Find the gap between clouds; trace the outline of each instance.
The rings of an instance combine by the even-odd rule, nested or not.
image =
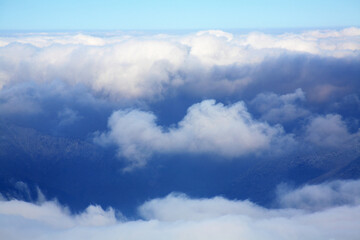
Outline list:
[[[344,180],[314,185],[307,185],[295,190],[285,191],[278,191],[278,198],[279,208],[270,209],[259,206],[250,201],[230,200],[220,197],[197,199],[190,198],[186,195],[173,193],[163,198],[159,198],[148,201],[141,205],[138,209],[141,220],[128,220],[119,213],[117,218],[114,210],[110,208],[105,211],[101,207],[92,205],[87,208],[84,212],[74,215],[55,201],[45,201],[36,203],[30,203],[17,200],[0,200],[0,237],[7,239],[22,239],[30,237],[34,239],[138,239],[237,239],[241,238],[269,240],[276,239],[312,239],[316,240],[329,239],[354,240],[358,238],[360,226],[360,191],[360,180]],[[312,203],[316,203],[314,207],[308,208]]]

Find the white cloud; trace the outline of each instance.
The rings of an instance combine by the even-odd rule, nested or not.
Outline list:
[[[187,53],[186,47],[171,43],[172,42],[150,40],[146,41],[135,40],[131,41],[112,45],[108,45],[101,47],[95,47],[79,45],[54,45],[44,48],[36,48],[31,46],[15,44],[0,49],[0,80],[2,86],[30,80],[43,83],[59,80],[63,81],[70,85],[81,84],[88,86],[96,92],[102,92],[115,98],[126,99],[150,97],[159,95],[170,82],[170,76],[178,70],[184,59]]]
[[[181,194],[171,194],[163,198],[153,199],[139,207],[139,212],[145,220],[115,220],[113,211],[105,211],[98,207],[90,207],[82,213],[75,215],[71,214],[61,206],[53,202],[46,202],[40,205],[13,200],[9,201],[0,201],[0,237],[6,239],[22,239],[31,237],[31,239],[134,239],[172,239],[176,240],[195,239],[226,239],[230,240],[235,239],[269,240],[306,239],[322,240],[329,239],[354,240],[358,238],[360,226],[360,209],[359,202],[345,202],[327,205],[325,210],[312,211],[305,206],[306,211],[302,210],[303,205],[297,204],[297,200],[291,199],[290,202],[294,201],[296,209],[285,208],[277,209],[269,209],[258,206],[250,201],[230,200],[220,197],[197,199],[193,199]],[[345,193],[345,199],[350,192],[359,198],[358,181],[343,181],[311,187],[317,188],[317,193],[306,191],[316,198],[322,193],[328,197],[327,185],[339,196]],[[296,195],[307,187],[293,191]]]
[[[322,31],[318,30],[308,31],[302,34],[302,35],[315,38],[323,38],[336,37],[334,38],[341,37],[355,37],[360,35],[360,29],[355,27],[349,27],[351,28],[346,28],[338,31],[334,30],[324,30]]]
[[[231,201],[222,197],[216,197],[209,199],[190,199],[184,194],[179,194],[173,193],[164,198],[154,199],[145,203],[139,207],[139,212],[141,216],[147,220],[155,219],[166,222],[187,221],[196,221],[203,220],[231,215],[241,215],[256,219],[269,218],[284,216],[291,216],[297,213],[302,213],[300,211],[292,209],[280,210],[270,210],[259,206],[247,200],[243,201]]]
[[[17,34],[14,36],[0,37],[0,46],[4,46],[8,45],[12,43],[17,43],[30,44],[37,47],[42,48],[48,47],[52,45],[59,44],[65,45],[67,44],[78,45],[101,46],[108,44],[114,41],[120,41],[127,38],[126,36],[109,39],[103,37],[99,37],[77,33],[74,34],[70,33],[48,33],[45,32],[41,33],[29,33]]]
[[[360,48],[359,42],[360,36],[358,28],[352,28],[338,31],[315,31],[298,34],[291,33],[279,35],[272,35],[260,33],[251,33],[243,35],[236,35],[218,30],[205,31],[181,36],[159,35],[132,35],[114,32],[112,36],[99,34],[95,36],[82,34],[56,33],[20,34],[9,37],[0,37],[0,87],[31,80],[43,83],[60,80],[72,85],[81,84],[88,86],[94,91],[106,94],[118,99],[127,99],[150,98],[160,96],[170,88],[176,88],[186,83],[195,84],[204,80],[210,85],[215,84],[217,90],[222,89],[228,91],[246,86],[251,80],[250,78],[228,79],[227,73],[220,76],[212,76],[214,67],[229,66],[239,66],[260,63],[265,59],[273,58],[291,52],[317,54],[315,55],[342,57],[357,55]]]
[[[350,205],[355,206],[360,204],[360,180],[350,180],[346,181],[342,180],[336,180],[338,181],[329,182],[317,185],[306,185],[298,189],[289,191],[285,186],[279,186],[278,191],[278,203],[281,207],[292,208],[297,208],[309,210],[313,211],[327,209],[335,206]]]
[[[243,39],[244,43],[256,49],[275,49],[273,48],[283,49],[289,51],[304,52],[312,54],[328,56],[341,57],[352,55],[354,50],[359,50],[360,30],[354,27],[352,28],[347,28],[339,31],[333,30],[324,30],[306,31],[299,34],[291,33],[287,33],[279,35],[270,35],[257,32],[251,33]]]
[[[99,206],[95,206],[91,205],[82,213],[71,217],[69,210],[67,208],[60,205],[55,201],[47,201],[40,203],[36,204],[22,201],[18,200],[11,200],[7,201],[0,201],[0,214],[2,215],[19,216],[23,218],[36,221],[57,228],[70,228],[76,226],[99,226],[112,224],[116,222],[114,209],[110,208],[105,211]]]
[[[201,31],[196,33],[196,36],[208,35],[212,35],[220,38],[222,37],[226,39],[228,41],[229,41],[233,40],[234,36],[233,34],[219,30],[208,30],[206,31]]]
[[[352,147],[359,141],[360,137],[359,131],[356,133],[351,134],[348,130],[345,122],[343,121],[341,116],[336,114],[328,114],[324,116],[318,116],[311,119],[305,131],[305,140],[311,143],[321,147],[333,147],[337,148]]]
[[[215,100],[205,100],[200,103],[192,105],[188,110],[186,116],[175,127],[171,127],[166,129],[156,124],[156,116],[151,113],[137,110],[121,110],[113,113],[108,122],[109,132],[102,134],[95,139],[98,143],[104,144],[109,143],[116,143],[119,147],[119,154],[125,157],[132,162],[134,166],[141,166],[145,164],[148,157],[153,153],[209,153],[219,155],[227,158],[231,158],[253,153],[269,150],[272,145],[282,145],[286,142],[289,147],[293,141],[292,137],[284,133],[282,127],[278,125],[272,126],[265,123],[254,120],[248,112],[243,102],[238,102],[232,105],[225,106],[220,103],[216,104]]]

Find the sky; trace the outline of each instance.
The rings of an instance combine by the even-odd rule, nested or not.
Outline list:
[[[245,29],[290,28],[324,28],[329,27],[336,28],[350,26],[359,26],[360,19],[359,15],[360,9],[360,1],[352,0],[338,1],[334,0],[304,1],[263,0],[247,1],[239,0],[211,1],[180,1],[176,0],[168,1],[159,0],[151,1],[138,0],[132,1],[114,1],[110,0],[100,1],[91,0],[85,1],[81,0],[73,1],[66,0],[62,1],[24,0],[11,1],[0,0],[0,30],[146,30],[211,29],[217,28],[224,29]]]
[[[360,234],[360,35],[359,1],[250,1],[188,1],[130,1],[0,1],[0,239],[157,239],[249,239],[258,240],[316,239],[355,240]]]

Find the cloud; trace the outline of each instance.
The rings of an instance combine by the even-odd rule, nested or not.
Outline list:
[[[63,126],[70,125],[82,118],[81,117],[78,112],[73,110],[69,108],[64,108],[64,109],[58,112],[58,116],[60,120],[59,121],[59,126]]]
[[[358,142],[360,137],[359,132],[353,134],[349,132],[345,123],[340,115],[334,114],[328,114],[324,116],[318,116],[311,119],[309,123],[306,127],[305,134],[305,140],[311,143],[321,147],[333,147],[337,148],[352,147]]]
[[[43,133],[75,137],[79,137],[78,133],[85,137],[95,131],[102,129],[106,129],[106,125],[108,117],[115,108],[130,106],[123,103],[116,102],[95,94],[85,86],[77,85],[72,87],[61,81],[55,81],[45,84],[37,83],[32,81],[28,82],[19,83],[13,86],[7,86],[0,90],[0,118],[5,121],[3,124],[32,128]]]
[[[289,200],[288,193],[297,195],[309,187],[315,188],[317,192],[306,190],[307,193],[316,198],[322,194],[329,197],[328,190],[329,186],[335,195],[347,198],[350,193],[360,196],[357,190],[360,181],[356,181],[339,181],[331,183],[309,186],[286,193],[283,197],[289,201],[295,203],[291,208],[270,209],[261,207],[249,201],[231,200],[221,197],[195,199],[182,194],[171,194],[163,198],[159,198],[148,201],[139,207],[139,214],[144,219],[132,220],[115,220],[114,212],[110,210],[105,211],[98,207],[90,206],[82,213],[74,215],[68,212],[64,207],[53,201],[39,205],[16,200],[0,201],[0,237],[15,240],[31,236],[32,239],[110,239],[173,239],[177,240],[194,239],[260,239],[264,240],[283,239],[335,239],[354,240],[358,238],[360,210],[359,202],[344,201],[339,204],[328,204],[326,209],[309,209],[293,198]]]
[[[98,205],[89,205],[81,214],[72,215],[67,207],[60,205],[57,200],[48,201],[38,187],[37,190],[37,199],[36,203],[33,203],[15,199],[8,197],[0,200],[0,214],[2,217],[7,216],[15,216],[44,224],[56,228],[62,229],[71,228],[77,226],[101,226],[114,224],[116,221],[115,213],[114,209],[110,208],[105,211]],[[20,191],[28,195],[27,199],[32,200],[27,184],[23,182],[17,182],[16,186]],[[122,215],[118,213],[120,218]]]
[[[140,35],[114,32],[112,36],[98,34],[88,35],[84,34],[58,33],[21,34],[0,37],[0,87],[16,84],[20,82],[34,81],[44,84],[56,80],[60,80],[70,85],[82,84],[90,88],[93,92],[109,95],[113,98],[129,100],[140,99],[155,99],[162,96],[170,90],[189,85],[195,87],[205,80],[207,88],[215,86],[213,90],[229,92],[246,87],[253,80],[251,74],[246,76],[241,74],[237,75],[243,67],[257,65],[268,59],[274,60],[284,55],[299,55],[310,54],[314,56],[344,58],[357,57],[360,49],[359,40],[359,29],[353,28],[336,31],[311,31],[298,34],[290,33],[275,35],[260,33],[250,33],[242,35],[236,35],[218,30],[202,31],[194,34],[180,35]],[[227,70],[218,72],[218,68]]]
[[[38,113],[42,111],[41,107],[38,101],[40,96],[33,90],[34,86],[30,83],[26,83],[28,84],[16,85],[10,88],[2,89],[0,91],[0,111],[2,115],[23,114],[34,114]]]
[[[347,28],[339,31],[331,30],[324,30],[306,31],[300,34],[288,33],[277,35],[270,35],[256,32],[254,33],[250,33],[245,39],[245,43],[256,49],[276,48],[281,49],[285,49],[289,51],[305,52],[318,55],[341,57],[348,55],[352,55],[353,50],[359,50],[359,34],[360,32],[358,28],[352,27],[354,28]]]
[[[173,193],[163,198],[150,200],[139,207],[139,212],[141,216],[147,220],[155,219],[166,222],[187,221],[196,221],[203,220],[231,215],[242,215],[256,219],[277,217],[286,216],[291,216],[297,213],[302,213],[292,209],[280,210],[270,210],[259,206],[247,200],[243,201],[233,201],[220,197],[216,197],[208,199],[192,199],[184,194],[179,194]]]
[[[359,28],[351,28],[337,31],[311,31],[300,33],[272,34],[259,33],[237,34],[214,30],[178,35],[150,35],[131,33],[53,33],[17,34],[0,37],[0,116],[11,123],[37,129],[40,133],[29,140],[27,146],[44,145],[44,133],[57,136],[66,136],[58,141],[52,136],[53,143],[74,138],[74,152],[56,148],[68,145],[53,144],[54,155],[39,154],[40,159],[48,159],[50,155],[60,159],[64,152],[72,159],[73,154],[87,160],[88,151],[79,151],[77,138],[85,138],[95,131],[102,131],[95,140],[102,145],[115,144],[120,156],[130,161],[127,170],[145,165],[153,155],[187,154],[201,158],[215,158],[226,161],[264,156],[264,162],[268,160],[268,156],[279,151],[291,152],[291,146],[301,141],[307,146],[325,150],[356,148],[359,138],[357,115],[359,89]],[[284,192],[279,196],[278,209],[267,209],[250,201],[230,200],[223,197],[196,199],[180,194],[174,194],[150,200],[139,207],[140,220],[117,220],[118,213],[112,208],[104,209],[97,205],[90,205],[84,212],[72,213],[58,202],[42,200],[34,204],[14,199],[6,200],[7,196],[0,195],[0,238],[9,239],[92,239],[190,239],[263,239],[357,239],[359,220],[358,184],[350,182],[333,182]],[[183,177],[167,184],[168,170],[174,171],[176,166],[169,164],[161,170],[154,170],[156,174],[146,172],[134,186],[149,187],[159,192],[170,189],[173,183],[178,184]],[[315,165],[327,165],[326,161],[312,165],[316,156],[311,155],[309,163],[302,159],[313,153],[300,148],[300,157],[289,154],[279,160],[290,158],[290,171],[300,169],[301,181],[306,177],[303,171],[319,174]],[[219,164],[214,164],[211,171],[206,169],[196,177],[194,187],[185,182],[178,185],[186,189],[197,189],[206,185],[201,179],[213,176],[226,176],[224,172],[217,174]],[[50,170],[57,166],[75,166],[74,172],[82,171],[96,172],[98,164],[86,161],[77,166],[68,160],[65,165],[52,164]],[[245,183],[237,180],[235,172],[209,192],[217,194],[228,181],[235,179],[235,185],[245,185],[250,181],[245,172]],[[110,180],[118,187],[128,189],[127,180],[136,178],[136,174],[115,182],[104,173],[100,185]],[[19,195],[31,201],[32,196],[23,182],[17,182],[14,188],[24,193]],[[283,161],[277,178],[265,177],[276,182],[287,174],[288,163]],[[342,113],[333,111],[336,103],[356,106]],[[36,171],[28,176],[35,181],[46,181],[46,175],[39,177]],[[80,199],[90,202],[97,189]],[[24,164],[38,170],[39,160]],[[296,121],[296,126],[289,132],[288,125]],[[250,165],[249,173],[255,171],[257,165]],[[109,162],[108,169],[120,165]],[[103,159],[112,155],[112,147]],[[7,154],[19,152],[16,147]],[[62,181],[60,177],[48,186]],[[131,193],[126,201],[134,201]],[[325,159],[328,155],[320,153],[320,158]],[[303,129],[300,121],[308,122]],[[239,166],[228,164],[226,169]],[[335,159],[340,154],[332,154],[331,158]],[[183,170],[189,162],[184,161]],[[167,113],[173,107],[173,113]]]
[[[256,96],[250,103],[261,115],[262,119],[272,123],[283,122],[291,121],[301,117],[304,117],[310,114],[307,110],[298,105],[305,100],[305,94],[302,89],[298,89],[293,93],[285,94],[280,96],[276,94],[272,93],[261,93]]]
[[[2,86],[19,82],[31,80],[42,83],[50,82],[56,80],[60,80],[70,85],[81,84],[88,86],[96,92],[103,92],[107,95],[111,95],[115,98],[128,99],[140,97],[156,96],[161,93],[163,88],[169,83],[170,76],[168,73],[174,72],[173,68],[179,68],[187,51],[185,47],[165,41],[150,41],[129,40],[128,42],[100,47],[95,47],[80,45],[54,45],[44,48],[38,48],[31,46],[20,44],[12,44],[4,48],[0,49],[0,59],[1,65],[0,72],[2,77],[0,80]]]
[[[102,46],[112,41],[106,41],[106,39],[99,37],[87,35],[79,33],[74,34],[66,33],[52,33],[54,34],[46,33],[24,33],[22,34],[17,34],[14,36],[9,36],[1,38],[0,46],[5,46],[14,43],[30,44],[37,47],[42,48],[48,47],[52,45],[59,44],[64,45],[68,44],[79,45]],[[115,40],[119,41],[122,40],[118,38]]]
[[[289,147],[293,141],[291,136],[285,134],[281,126],[277,125],[271,126],[266,123],[255,120],[248,112],[243,102],[238,102],[234,104],[226,106],[213,100],[205,100],[200,103],[194,104],[189,108],[185,117],[175,126],[167,128],[156,125],[156,116],[152,113],[136,110],[121,110],[113,113],[108,122],[109,132],[102,134],[94,140],[100,144],[115,143],[119,148],[119,154],[125,157],[136,165],[141,166],[145,164],[148,157],[153,153],[182,153],[215,154],[227,158],[232,158],[248,154],[269,150],[274,145],[280,146],[286,143]]]
[[[8,215],[19,216],[26,219],[33,220],[58,228],[68,228],[76,226],[98,226],[107,225],[115,223],[115,214],[114,210],[110,208],[105,212],[100,206],[92,205],[87,208],[83,213],[74,216],[70,216],[69,210],[61,206],[55,201],[48,201],[37,205],[37,204],[30,203],[17,200],[6,201],[0,202],[0,209],[1,215]]]
[[[335,180],[337,181],[328,182],[317,185],[306,185],[298,189],[292,190],[287,189],[286,185],[280,185],[278,189],[278,199],[277,201],[280,206],[284,208],[291,208],[304,209],[312,211],[317,211],[327,209],[336,206],[344,206],[342,205],[356,206],[360,204],[360,180],[350,180],[346,181],[342,180]]]

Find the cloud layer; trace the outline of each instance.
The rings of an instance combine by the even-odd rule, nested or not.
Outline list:
[[[213,30],[177,35],[128,32],[84,33],[2,33],[0,37],[0,157],[0,187],[4,190],[0,196],[0,238],[9,239],[237,239],[358,239],[360,226],[359,181],[337,181],[291,189],[285,183],[303,184],[324,179],[359,177],[360,111],[360,31],[357,27],[338,30],[307,31],[300,33],[269,34],[257,32],[239,34]],[[36,204],[8,197],[15,196],[31,201],[35,196],[27,184],[41,186],[50,196],[58,198],[66,207],[55,200],[47,202],[42,196]],[[113,208],[107,206],[119,207],[124,212],[131,212],[128,220]],[[148,164],[145,168],[125,174],[118,171],[124,167],[126,171]],[[233,200],[248,197],[257,202],[275,208],[266,208],[248,200]],[[269,199],[274,195],[273,188],[282,182],[286,182],[279,186],[276,199]],[[134,205],[143,202],[134,215]],[[115,159],[116,151],[120,159]]]
[[[123,33],[107,36],[107,34],[94,36],[82,34],[28,34],[0,37],[0,88],[16,83],[30,80],[43,83],[59,80],[63,81],[70,85],[82,84],[91,88],[94,92],[112,96],[117,99],[151,99],[161,96],[171,89],[175,89],[188,84],[195,86],[205,80],[210,91],[210,84],[216,86],[212,91],[229,91],[243,88],[254,80],[249,76],[234,75],[233,71],[244,66],[249,66],[260,63],[268,58],[277,58],[284,55],[309,54],[316,56],[341,58],[356,57],[360,48],[359,40],[360,32],[359,28],[349,28],[339,31],[310,31],[298,34],[292,33],[273,35],[255,32],[242,35],[236,35],[217,30],[205,31],[183,36],[159,35],[134,35]],[[227,67],[231,68],[222,73],[215,69]]]
[[[217,197],[206,199],[194,199],[182,194],[171,194],[163,198],[150,200],[139,207],[139,212],[144,220],[116,220],[112,209],[105,211],[96,206],[89,206],[84,212],[77,215],[72,215],[56,202],[50,201],[39,204],[28,203],[16,200],[0,201],[0,237],[7,239],[22,239],[29,236],[33,239],[115,239],[233,239],[243,238],[248,239],[263,239],[267,240],[278,239],[331,239],[354,240],[358,238],[360,223],[360,210],[359,201],[330,202],[339,197],[331,198],[324,210],[303,208],[308,199],[294,196],[304,195],[314,189],[318,194],[310,196],[315,199],[322,195],[329,196],[329,191],[338,196],[347,197],[350,192],[352,193],[351,199],[359,199],[359,181],[338,181],[331,183],[319,185],[307,186],[281,196],[287,204],[292,203],[293,208],[271,209],[264,208],[248,201],[229,200],[221,197]]]

